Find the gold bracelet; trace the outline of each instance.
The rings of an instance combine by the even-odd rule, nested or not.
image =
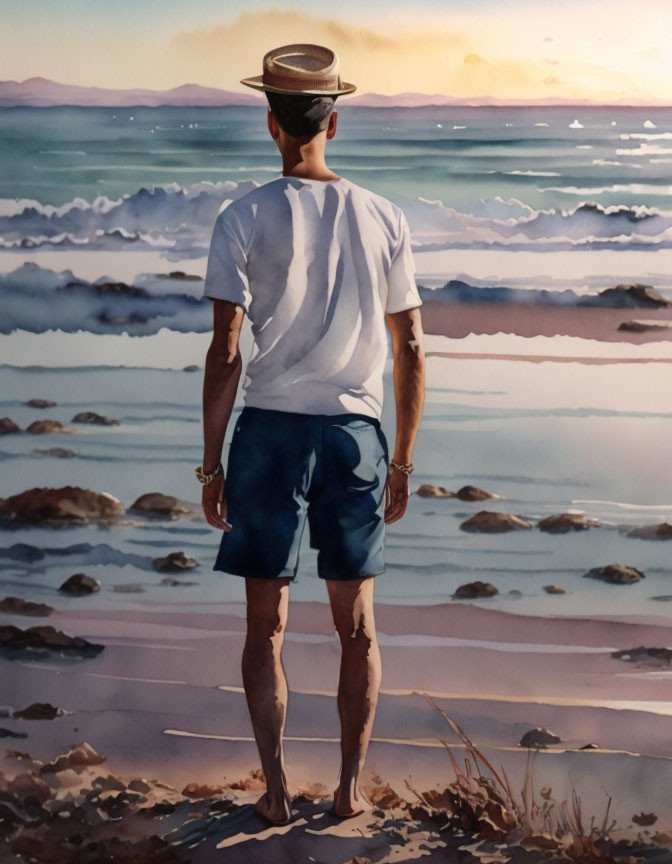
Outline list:
[[[214,471],[208,474],[204,473],[202,464],[198,466],[194,469],[197,478],[201,484],[206,485],[213,481],[218,476],[223,473],[223,468],[221,460]]]
[[[390,460],[389,465],[390,470],[394,468],[409,476],[413,471],[413,465],[411,462],[407,463],[399,463],[393,460]]]

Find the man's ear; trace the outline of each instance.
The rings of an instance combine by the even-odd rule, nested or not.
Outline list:
[[[333,138],[336,133],[337,127],[337,119],[338,115],[336,110],[332,110],[329,119],[329,124],[327,130],[327,139]]]

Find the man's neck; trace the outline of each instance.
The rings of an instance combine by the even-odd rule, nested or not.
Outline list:
[[[291,176],[309,179],[324,180],[341,179],[328,168],[324,156],[324,149],[311,147],[309,143],[282,154],[283,160],[283,176]]]

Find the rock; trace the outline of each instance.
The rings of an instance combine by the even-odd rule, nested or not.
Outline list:
[[[83,573],[77,573],[72,575],[60,586],[58,590],[75,596],[80,596],[90,594],[100,590],[101,584],[98,580]]]
[[[654,825],[658,818],[656,814],[652,812],[650,813],[644,813],[643,811],[639,814],[634,814],[632,817],[632,821],[636,824],[643,826],[649,826]]]
[[[192,799],[198,799],[220,797],[224,794],[224,787],[193,782],[186,785],[183,789],[181,794]]]
[[[519,530],[524,530],[531,529],[532,525],[528,522],[512,514],[500,513],[485,511],[480,511],[460,525],[460,529],[467,532],[486,533],[501,533]]]
[[[182,271],[172,271],[167,275],[172,279],[177,279],[195,281],[201,281],[201,277],[194,275],[187,274]]]
[[[672,322],[660,320],[632,320],[623,322],[618,327],[618,331],[641,333],[655,331],[662,331],[672,329]]]
[[[116,419],[111,419],[92,411],[85,411],[77,414],[72,418],[71,422],[86,423],[100,425],[120,425],[120,421]]]
[[[592,750],[599,749],[598,745],[594,743],[588,743],[579,748],[579,749],[584,751],[587,750]]]
[[[92,643],[81,637],[73,637],[49,625],[38,625],[23,630],[12,625],[0,625],[0,651],[2,655],[10,659],[17,657],[41,657],[48,656],[49,651],[53,651],[65,657],[80,657],[87,658],[95,656],[105,649],[103,645]]]
[[[422,497],[437,497],[441,498],[448,497],[455,497],[453,492],[442,486],[438,486],[430,484],[423,484],[416,490],[416,494]]]
[[[666,647],[651,647],[639,646],[632,649],[623,649],[612,652],[612,657],[630,662],[653,666],[664,667],[672,666],[672,648]]]
[[[12,596],[7,596],[0,600],[0,611],[5,613],[39,617],[45,617],[49,615],[53,612],[53,607],[46,604],[37,603]]]
[[[30,773],[20,773],[11,780],[8,785],[8,791],[19,798],[23,799],[29,796],[34,797],[40,802],[44,802],[51,797],[51,790],[49,786],[42,778]]]
[[[552,515],[541,520],[538,524],[538,528],[545,532],[553,534],[564,534],[573,531],[585,530],[591,527],[599,525],[597,521],[593,520],[589,520],[584,516],[578,514],[566,513],[556,515]]]
[[[152,517],[168,518],[174,520],[181,515],[194,513],[190,508],[180,502],[173,496],[169,496],[156,492],[141,495],[130,507],[128,512],[133,512]]]
[[[23,709],[14,712],[13,716],[29,720],[52,720],[59,716],[63,716],[66,712],[62,709],[54,706],[49,703],[33,703]]]
[[[142,778],[133,778],[128,785],[128,789],[144,794],[150,792],[152,787]]]
[[[63,425],[60,421],[48,419],[34,421],[27,427],[26,431],[31,434],[73,433],[78,430]]]
[[[0,419],[0,435],[13,434],[21,431],[21,429],[10,417],[4,417]]]
[[[40,769],[40,774],[55,773],[61,772],[70,769],[82,768],[100,764],[106,760],[106,757],[96,752],[94,748],[85,741],[81,744],[77,745],[66,753],[61,755],[51,762],[44,763]]]
[[[585,577],[599,579],[614,584],[631,584],[645,578],[645,574],[635,568],[617,564],[612,564],[599,568],[593,568],[583,575]]]
[[[649,540],[672,540],[672,524],[664,522],[658,524],[640,527],[632,529],[626,533],[626,536]]]
[[[157,570],[164,572],[179,572],[197,567],[199,564],[196,560],[186,557],[183,551],[170,552],[167,557],[159,557],[152,560],[152,566]]]
[[[523,734],[518,746],[525,747],[544,748],[551,744],[556,744],[561,742],[561,738],[544,727],[537,727]]]
[[[56,525],[75,523],[87,523],[94,520],[107,519],[125,514],[123,503],[108,493],[100,493],[74,486],[55,488],[36,487],[5,499],[0,510],[1,516],[21,522]]]
[[[5,728],[0,727],[0,738],[27,738],[28,734],[24,732],[17,732],[13,730]]]
[[[565,589],[561,587],[554,584],[544,586],[544,591],[550,594],[562,594],[567,593]]]
[[[42,409],[49,407],[55,407],[58,403],[50,400],[39,398],[32,398],[23,404],[32,407]]]
[[[481,581],[474,581],[476,582],[466,583],[458,587],[453,596],[456,598],[473,598],[494,596],[498,593],[498,589],[490,583],[485,583]]]
[[[455,496],[464,501],[479,501],[491,499],[501,498],[501,496],[495,495],[479,488],[470,485],[466,485],[459,489]]]
[[[642,284],[620,284],[613,288],[605,289],[598,293],[603,305],[609,305],[620,308],[639,308],[643,307],[660,308],[671,306],[672,302],[667,300],[651,286]]]
[[[128,788],[121,778],[113,774],[109,774],[106,776],[100,775],[92,781],[92,788],[107,791],[124,791]],[[136,789],[135,791],[139,792],[142,790]],[[145,790],[149,792],[149,787]]]
[[[195,372],[200,371],[200,367],[196,364],[192,364],[185,366],[182,371],[189,372]]]
[[[507,593],[512,596],[522,596],[522,592],[518,589],[510,589]]]
[[[76,452],[67,448],[57,447],[47,449],[35,448],[31,452],[38,455],[44,455],[53,456],[57,458],[72,458],[77,456]]]

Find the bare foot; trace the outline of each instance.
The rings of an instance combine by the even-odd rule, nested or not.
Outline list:
[[[272,801],[266,791],[258,800],[254,806],[255,811],[261,815],[268,822],[279,825],[286,824],[292,819],[291,799],[287,797],[278,801]]]
[[[342,818],[349,818],[355,816],[372,809],[373,805],[363,794],[360,789],[356,789],[353,793],[348,790],[342,790],[340,786],[334,793],[334,803],[331,811],[336,815]]]

